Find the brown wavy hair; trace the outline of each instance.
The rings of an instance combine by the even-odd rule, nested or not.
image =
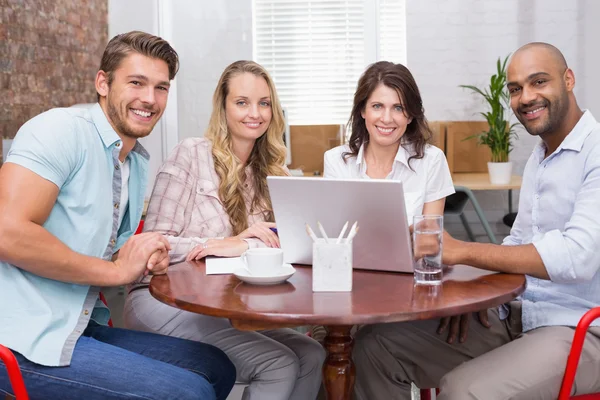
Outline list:
[[[138,53],[145,56],[162,60],[167,64],[169,73],[169,80],[173,80],[179,69],[179,60],[178,55],[168,42],[160,37],[139,31],[132,31],[127,33],[117,35],[110,40],[103,53],[99,69],[105,72],[108,77],[108,85],[112,83],[114,76],[114,71],[118,69],[124,59],[131,53]],[[99,93],[96,98],[100,99]]]
[[[425,145],[431,140],[432,132],[424,115],[424,110],[420,93],[416,83],[410,71],[403,65],[385,61],[380,61],[369,66],[359,79],[354,97],[352,112],[347,127],[352,130],[349,142],[350,151],[342,154],[345,161],[350,157],[356,157],[362,145],[369,142],[369,134],[364,119],[361,114],[365,109],[367,101],[375,89],[381,84],[395,90],[403,105],[405,115],[413,120],[407,126],[406,131],[401,139],[401,144],[410,154],[408,161],[409,165],[411,160],[423,158]]]
[[[252,61],[241,60],[230,64],[223,72],[218,83],[213,96],[213,108],[208,128],[204,137],[212,142],[212,153],[216,172],[220,180],[218,192],[221,201],[229,217],[234,236],[248,228],[248,213],[253,214],[258,212],[262,213],[266,221],[274,221],[273,211],[266,179],[268,175],[280,176],[287,175],[285,167],[286,148],[283,141],[283,134],[285,127],[284,116],[273,81],[266,70],[258,64]],[[272,119],[266,131],[255,143],[245,166],[233,153],[231,135],[227,125],[225,107],[231,79],[236,76],[244,73],[250,73],[265,80],[269,88],[272,114]],[[252,170],[253,186],[255,191],[251,203],[250,210],[247,210],[244,191],[245,171],[246,166],[250,166]]]

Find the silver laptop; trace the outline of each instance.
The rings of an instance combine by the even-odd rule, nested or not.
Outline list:
[[[402,183],[398,181],[384,180],[344,180],[321,178],[289,177],[280,177],[268,176],[267,180],[279,236],[286,263],[312,264],[312,241],[306,233],[305,224],[309,224],[318,236],[317,221],[321,222],[329,238],[337,238],[345,222],[349,220],[349,226],[357,220],[360,229],[353,241],[353,260],[354,268],[404,272],[413,272],[411,243],[405,207]]]

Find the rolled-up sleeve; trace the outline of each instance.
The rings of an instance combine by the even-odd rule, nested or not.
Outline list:
[[[557,229],[546,232],[542,237],[532,241],[541,257],[551,280],[558,283],[572,283],[586,281],[592,279],[600,267],[600,252],[597,247],[600,242],[600,183],[600,160],[596,157],[589,157],[583,183],[576,197],[573,212],[563,231]]]

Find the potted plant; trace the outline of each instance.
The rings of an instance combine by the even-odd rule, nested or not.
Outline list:
[[[511,125],[508,120],[509,100],[509,95],[506,85],[506,67],[509,55],[502,62],[499,57],[497,63],[497,70],[495,74],[491,76],[489,85],[485,88],[481,89],[475,86],[469,85],[461,85],[460,87],[466,88],[471,90],[484,98],[490,110],[480,113],[485,118],[488,123],[488,130],[472,136],[466,139],[477,138],[480,145],[486,145],[491,149],[492,158],[488,165],[490,180],[492,184],[509,184],[512,172],[512,164],[509,160],[509,154],[512,149],[512,144],[510,140],[518,138],[514,128],[517,123]]]

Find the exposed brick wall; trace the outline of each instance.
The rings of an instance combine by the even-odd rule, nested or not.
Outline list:
[[[107,0],[0,0],[0,137],[13,137],[21,125],[32,117],[51,108],[96,101],[96,93],[94,87],[94,80],[107,39]]]

